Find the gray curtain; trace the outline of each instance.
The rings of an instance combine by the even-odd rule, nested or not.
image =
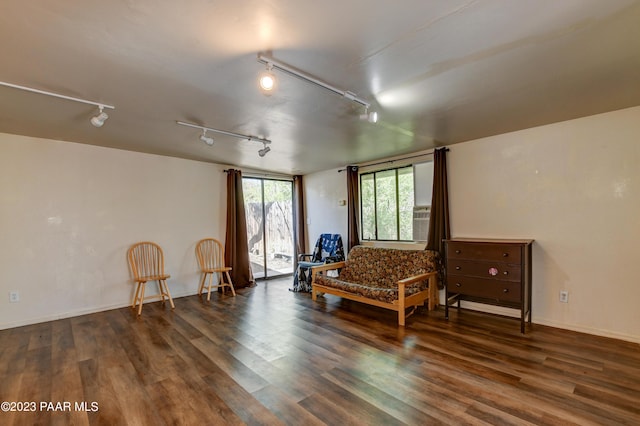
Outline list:
[[[348,211],[348,224],[347,253],[353,247],[360,244],[358,222],[359,196],[359,185],[358,166],[347,166],[346,170],[347,172],[347,193],[348,201],[347,199]]]
[[[303,178],[300,174],[293,177],[293,211],[294,231],[294,270],[297,270],[298,259],[298,255],[306,253],[306,243],[305,222],[304,201]]]
[[[241,288],[255,285],[255,281],[252,274],[250,263],[248,247],[246,219],[242,183],[242,174],[240,170],[229,169],[227,171],[227,214],[225,244],[225,265],[232,267],[230,274],[235,288]]]
[[[433,188],[428,240],[426,249],[440,252],[441,256],[444,257],[444,245],[443,240],[450,238],[450,227],[449,210],[446,154],[448,148],[442,148],[434,150],[434,167]]]

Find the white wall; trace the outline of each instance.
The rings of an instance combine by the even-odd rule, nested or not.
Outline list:
[[[533,322],[640,342],[640,310],[637,303],[640,298],[640,265],[638,247],[640,239],[640,107],[623,110],[453,145],[449,154],[449,187],[452,233],[454,237],[526,237],[535,239],[533,251]],[[569,304],[559,303],[559,290],[569,290]]]
[[[640,238],[640,107],[623,110],[501,135],[450,146],[448,157],[449,187],[452,233],[454,237],[533,238],[533,322],[547,325],[640,342],[640,310],[637,305],[640,298],[640,256],[637,248]],[[311,236],[333,226],[346,235],[346,209],[336,207],[337,199],[346,198],[346,178],[332,170],[304,177]],[[569,290],[569,304],[559,303],[559,290]],[[496,309],[485,305],[474,305],[489,311]],[[330,207],[328,211],[321,208],[326,202]]]
[[[341,234],[346,251],[348,223],[347,205],[340,205],[341,200],[347,201],[347,180],[346,171],[338,172],[339,168],[326,171],[305,175],[303,179],[305,204],[307,241],[307,252],[312,249],[318,236],[323,233],[334,233]]]
[[[175,298],[197,292],[198,277],[194,248],[199,239],[210,236],[224,240],[225,206],[225,176],[221,166],[205,163],[66,142],[0,134],[0,329],[123,306],[130,303],[134,286],[131,280],[125,253],[132,243],[144,240],[155,241],[163,247],[167,272],[173,276],[167,282]],[[19,291],[20,303],[8,303],[10,291]]]

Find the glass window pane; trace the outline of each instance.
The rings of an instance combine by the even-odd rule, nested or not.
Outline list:
[[[376,191],[376,203],[378,240],[398,240],[397,223],[397,210],[396,187],[396,173],[394,169],[375,173]]]
[[[362,238],[365,240],[372,240],[376,239],[375,226],[375,209],[374,186],[374,174],[367,174],[365,175],[361,175],[361,182],[360,186],[361,192],[361,216]]]
[[[414,195],[414,190],[413,167],[409,166],[398,170],[399,211],[400,229],[400,240],[413,240],[413,217]]]
[[[292,182],[255,178],[243,178],[243,191],[247,224],[247,234],[251,267],[253,274],[255,278],[266,278],[293,272],[293,235]]]
[[[263,233],[262,192],[262,180],[253,178],[243,178],[243,191],[245,206],[245,212],[247,228],[247,234],[250,262],[253,275],[257,278],[263,278],[265,275],[264,258],[263,246],[264,247]]]
[[[266,250],[267,256],[268,275],[271,276],[293,272],[293,223],[292,200],[292,183],[288,181],[268,180],[264,180],[264,204],[266,220],[265,225]]]

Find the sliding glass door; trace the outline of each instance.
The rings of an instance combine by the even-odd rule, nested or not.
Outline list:
[[[247,234],[252,272],[255,278],[269,278],[293,273],[293,255],[294,251],[293,232],[293,210],[292,206],[293,186],[291,181],[245,177],[243,181],[243,187],[247,224]]]

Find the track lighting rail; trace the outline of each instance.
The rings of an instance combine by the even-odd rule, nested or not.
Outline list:
[[[115,106],[110,105],[103,103],[69,96],[32,88],[15,84],[0,81],[0,85],[7,87],[13,88],[30,92],[49,96],[58,98],[77,102],[96,106],[101,109],[104,108],[111,109],[115,109]]]
[[[245,139],[251,141],[255,141],[260,142],[264,144],[271,144],[271,140],[254,136],[237,133],[218,129],[180,121],[175,122],[180,125],[209,131],[234,137],[241,139]]]
[[[343,90],[333,86],[315,77],[296,69],[289,65],[262,54],[258,54],[257,61],[278,70],[317,86],[323,88],[341,96],[351,101],[359,104],[363,106],[367,109],[370,107],[370,103],[362,99],[352,92]]]

